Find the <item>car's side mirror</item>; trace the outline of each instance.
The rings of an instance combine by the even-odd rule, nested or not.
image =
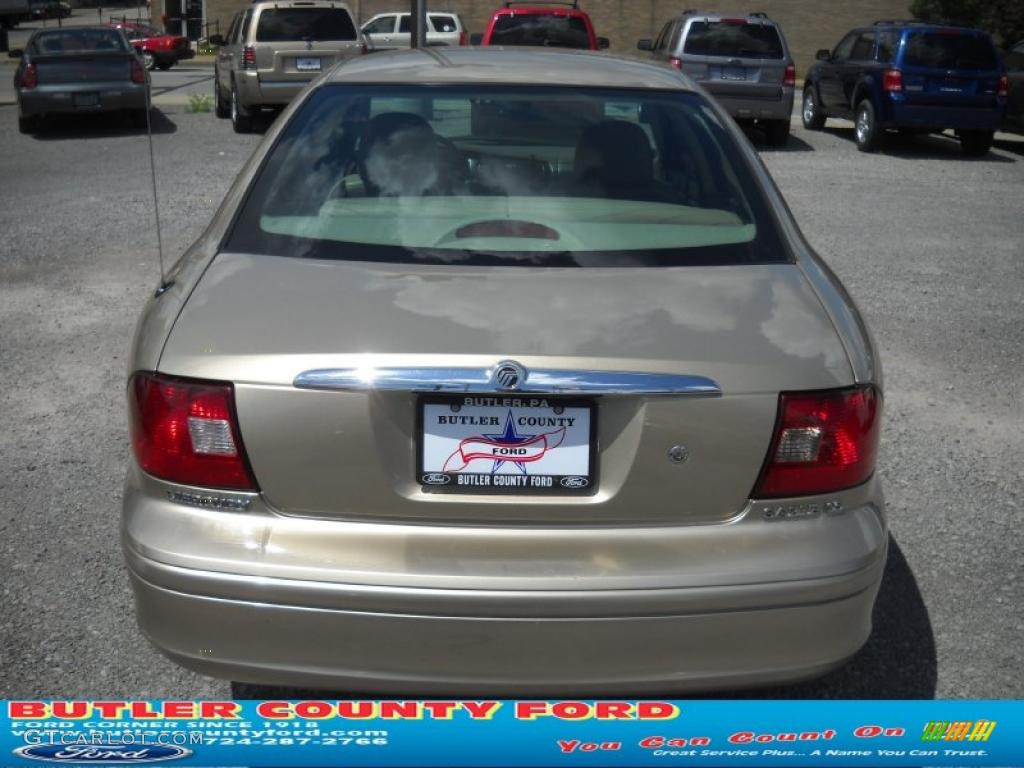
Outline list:
[[[225,40],[223,36],[224,35],[217,34],[211,35],[208,39],[209,45],[221,46],[225,45]]]
[[[599,49],[608,49],[610,46],[610,40],[606,37],[597,37]]]
[[[470,35],[470,45],[474,46],[478,46],[482,44],[483,38],[483,33],[474,33]]]
[[[816,59],[822,61],[829,61],[833,58],[830,50],[826,49],[819,49],[816,53]]]
[[[24,53],[23,49],[10,49],[8,53],[9,58],[16,58],[20,59]]]
[[[637,49],[644,51],[653,51],[653,39],[640,39],[637,43]]]

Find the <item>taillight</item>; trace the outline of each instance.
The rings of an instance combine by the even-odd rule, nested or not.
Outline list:
[[[258,487],[249,469],[234,410],[233,387],[230,383],[186,380],[148,373],[135,373],[129,384],[132,443],[136,459],[143,470],[156,477],[174,482],[211,488],[256,491]]]
[[[141,63],[137,58],[133,58],[131,62],[131,81],[138,84],[144,84],[146,81],[146,76],[145,71]]]
[[[997,88],[997,97],[1004,98],[1008,97],[1009,91],[1009,83],[1008,76],[1004,74],[999,78]]]
[[[254,46],[246,46],[243,50],[243,54],[242,69],[256,69],[256,59]]]
[[[795,87],[796,75],[795,65],[791,64],[786,67],[784,74],[783,83],[783,87]]]
[[[882,82],[883,91],[887,93],[902,92],[904,88],[901,71],[897,69],[889,69],[884,71]]]
[[[681,58],[673,56],[669,60],[670,65],[676,69],[682,71],[683,62]]]
[[[20,87],[25,88],[35,88],[38,84],[38,72],[35,64],[29,62],[22,71],[19,82]]]
[[[467,31],[463,30],[460,34],[459,41],[459,46],[468,46],[468,35]]]
[[[754,498],[786,497],[828,493],[856,486],[868,480],[874,471],[880,431],[881,399],[876,390],[870,386],[851,389],[810,392],[783,393],[780,397],[778,419],[767,460],[752,494]]]
[[[367,55],[369,52],[369,48],[367,42],[363,40],[360,47],[360,55]]]

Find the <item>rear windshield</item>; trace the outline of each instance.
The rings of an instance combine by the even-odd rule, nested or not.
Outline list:
[[[782,59],[784,55],[782,44],[776,27],[770,25],[725,21],[693,21],[690,26],[683,51],[689,55],[777,59]]]
[[[582,18],[575,16],[548,14],[536,14],[520,15],[504,14],[497,17],[490,42],[493,45],[540,46],[588,49],[590,45],[588,30]]]
[[[268,42],[306,40],[321,41],[355,40],[357,36],[355,26],[348,12],[344,9],[324,8],[266,8],[260,14],[256,34],[256,42]]]
[[[904,65],[934,68],[949,69],[974,69],[989,70],[998,68],[998,63],[993,45],[987,36],[960,33],[956,31],[950,32],[913,32],[908,35],[904,60]]]
[[[38,32],[32,39],[30,50],[35,55],[57,55],[112,51],[125,52],[131,50],[121,32],[115,29],[69,29],[65,31]]]
[[[435,14],[431,14],[429,18],[436,32],[443,33],[450,33],[458,31],[458,27],[454,16]]]
[[[762,263],[788,260],[763,194],[737,144],[701,95],[691,93],[543,87],[367,86],[330,85],[317,88],[285,128],[265,160],[225,245],[233,251],[296,257],[446,264],[495,264],[511,266],[617,266]]]

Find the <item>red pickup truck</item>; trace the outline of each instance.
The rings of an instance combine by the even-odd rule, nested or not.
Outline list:
[[[487,46],[535,46],[598,50],[609,47],[609,39],[596,36],[594,27],[588,14],[578,8],[577,2],[528,3],[506,2],[505,7],[494,11],[483,35],[472,43]]]

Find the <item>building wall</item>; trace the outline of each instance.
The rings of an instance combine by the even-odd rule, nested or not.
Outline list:
[[[637,39],[656,36],[664,22],[685,7],[697,7],[738,14],[762,10],[782,25],[798,66],[798,78],[808,69],[818,48],[832,48],[843,33],[853,27],[884,18],[908,18],[909,0],[758,0],[751,2],[736,0],[719,0],[701,3],[684,0],[580,0],[580,7],[591,15],[599,34],[610,38],[613,51],[626,52],[634,50]],[[428,0],[429,10],[454,10],[460,14],[464,22],[472,32],[482,32],[491,12],[502,4],[500,0]],[[351,9],[362,21],[379,12],[408,9],[408,0],[347,0]],[[206,0],[207,21],[220,20],[221,32],[225,32],[234,12],[248,4],[247,0]],[[158,20],[163,12],[163,0],[153,0],[153,17]]]

